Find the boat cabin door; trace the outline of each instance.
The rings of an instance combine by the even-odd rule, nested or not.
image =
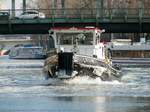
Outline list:
[[[101,38],[101,33],[95,33],[94,40],[95,45],[94,50],[94,56],[98,58],[99,59],[104,60],[105,58],[106,49],[104,43],[101,43],[101,40],[100,36]]]

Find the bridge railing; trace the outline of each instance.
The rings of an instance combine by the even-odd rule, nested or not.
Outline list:
[[[64,19],[72,19],[76,18],[84,20],[85,19],[91,18],[94,19],[111,20],[114,18],[116,19],[119,18],[125,19],[132,18],[137,18],[135,19],[144,18],[150,18],[150,8],[143,9],[137,8],[81,8],[83,9],[77,8],[67,8],[63,9],[26,9],[26,11],[35,11],[43,12],[46,16],[46,18],[53,19],[61,18]],[[23,11],[23,9],[17,9],[13,10],[7,9],[9,10],[0,10],[0,12],[9,12],[10,16],[10,19],[15,19],[15,17],[19,17],[20,15]],[[15,15],[13,15],[14,13],[15,11]]]
[[[80,9],[76,8],[78,9],[48,9],[50,10],[44,9],[39,9],[40,12],[44,12],[45,13],[47,18],[82,18],[80,19],[89,18],[109,18],[116,17],[114,18],[126,17],[131,18],[129,17],[134,17],[138,18],[140,14],[140,10],[136,8],[130,9],[125,8],[121,9],[116,8],[104,9],[106,8],[100,9],[102,8],[96,9],[97,8],[87,9]],[[148,15],[146,16],[150,16],[150,14]],[[145,14],[147,14],[146,12]]]

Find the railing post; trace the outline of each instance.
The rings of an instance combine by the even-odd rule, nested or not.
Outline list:
[[[109,17],[110,21],[111,21],[113,17],[113,12],[112,14],[113,10],[111,7],[109,10]]]
[[[11,3],[11,8],[12,18],[15,17],[15,0],[12,0]]]
[[[141,34],[142,31],[142,19],[144,12],[144,0],[140,0],[139,3],[139,25],[140,29],[139,30]]]
[[[103,19],[103,8],[104,0],[96,0],[96,19],[100,18]]]
[[[63,17],[65,17],[65,0],[61,0],[62,9],[62,13],[61,11]]]
[[[96,0],[96,16],[97,18],[102,17],[103,13],[103,0]]]
[[[26,0],[23,0],[23,12],[27,11],[26,10]]]
[[[139,18],[141,21],[142,16],[143,18],[144,10],[144,0],[140,0],[139,3]]]
[[[8,19],[8,26],[10,34],[12,32],[12,28],[11,25],[12,27],[11,22],[11,18]],[[11,9],[9,9],[9,14],[11,14]],[[14,15],[14,17],[15,17],[15,16]]]
[[[56,5],[57,1],[56,0],[52,0],[51,8],[52,12],[52,24],[54,27],[54,20],[55,22],[54,18],[55,20],[56,9]]]

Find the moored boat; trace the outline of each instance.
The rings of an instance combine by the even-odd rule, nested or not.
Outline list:
[[[131,40],[129,39],[115,39],[117,40],[113,40],[108,47],[110,56],[111,56],[112,60],[113,63],[116,64],[120,64],[122,66],[150,66],[150,45],[149,43],[144,41],[145,42],[131,42]]]
[[[46,55],[45,54],[43,48],[44,47],[36,46],[26,46],[20,45],[22,46],[12,47],[14,48],[10,49],[9,56],[10,59],[44,59]]]

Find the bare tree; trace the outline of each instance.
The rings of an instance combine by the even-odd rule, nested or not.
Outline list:
[[[0,3],[0,9],[4,8],[3,7],[3,5],[4,3],[3,4],[4,1],[5,0],[1,0]]]
[[[83,13],[85,13],[83,14],[89,13],[89,9],[93,9],[95,6],[95,0],[31,0],[27,3],[27,7],[29,8],[42,9],[48,9],[47,11],[45,10],[46,11],[43,10],[46,15],[50,15],[54,13],[57,15],[65,14],[68,15],[66,14],[75,15],[79,15]],[[49,9],[55,9],[58,11],[53,12]],[[69,10],[62,11],[65,9],[71,9]],[[83,11],[81,13],[81,10],[85,10]],[[64,1],[64,5],[63,7],[63,3]]]
[[[2,4],[0,2],[0,9],[2,9]]]
[[[145,7],[144,12],[144,16],[148,16],[149,18],[150,14],[150,6],[149,8],[150,4],[150,0],[144,0],[144,9]]]
[[[41,12],[45,13],[46,17],[50,17],[52,13],[53,12],[49,9],[52,9],[52,4],[53,0],[31,0],[27,2],[27,9],[35,9]]]
[[[142,1],[142,0],[103,0],[103,4],[101,4],[101,0],[29,0],[28,3],[28,8],[43,9],[48,9],[46,10],[40,10],[43,12],[49,17],[54,14],[55,14],[57,18],[58,16],[63,15],[70,15],[71,17],[82,16],[83,18],[83,15],[88,17],[92,16],[96,14],[96,10],[93,9],[98,8],[104,8],[104,15],[113,14],[111,15],[118,16],[124,16],[127,14],[129,14],[131,16],[137,15],[139,12],[138,8],[140,7],[139,2]],[[144,1],[144,4],[145,8],[149,8],[150,4],[150,0],[143,0]],[[97,5],[98,1],[100,3],[102,7],[97,7]],[[147,14],[150,14],[149,10],[147,10],[143,11]],[[56,9],[55,11],[50,9]]]
[[[66,9],[70,9],[71,10],[67,10],[68,14],[72,15],[73,18],[73,16],[78,17],[85,17],[83,16],[89,17],[93,15],[94,13],[95,4],[95,0],[65,0],[65,7]]]

